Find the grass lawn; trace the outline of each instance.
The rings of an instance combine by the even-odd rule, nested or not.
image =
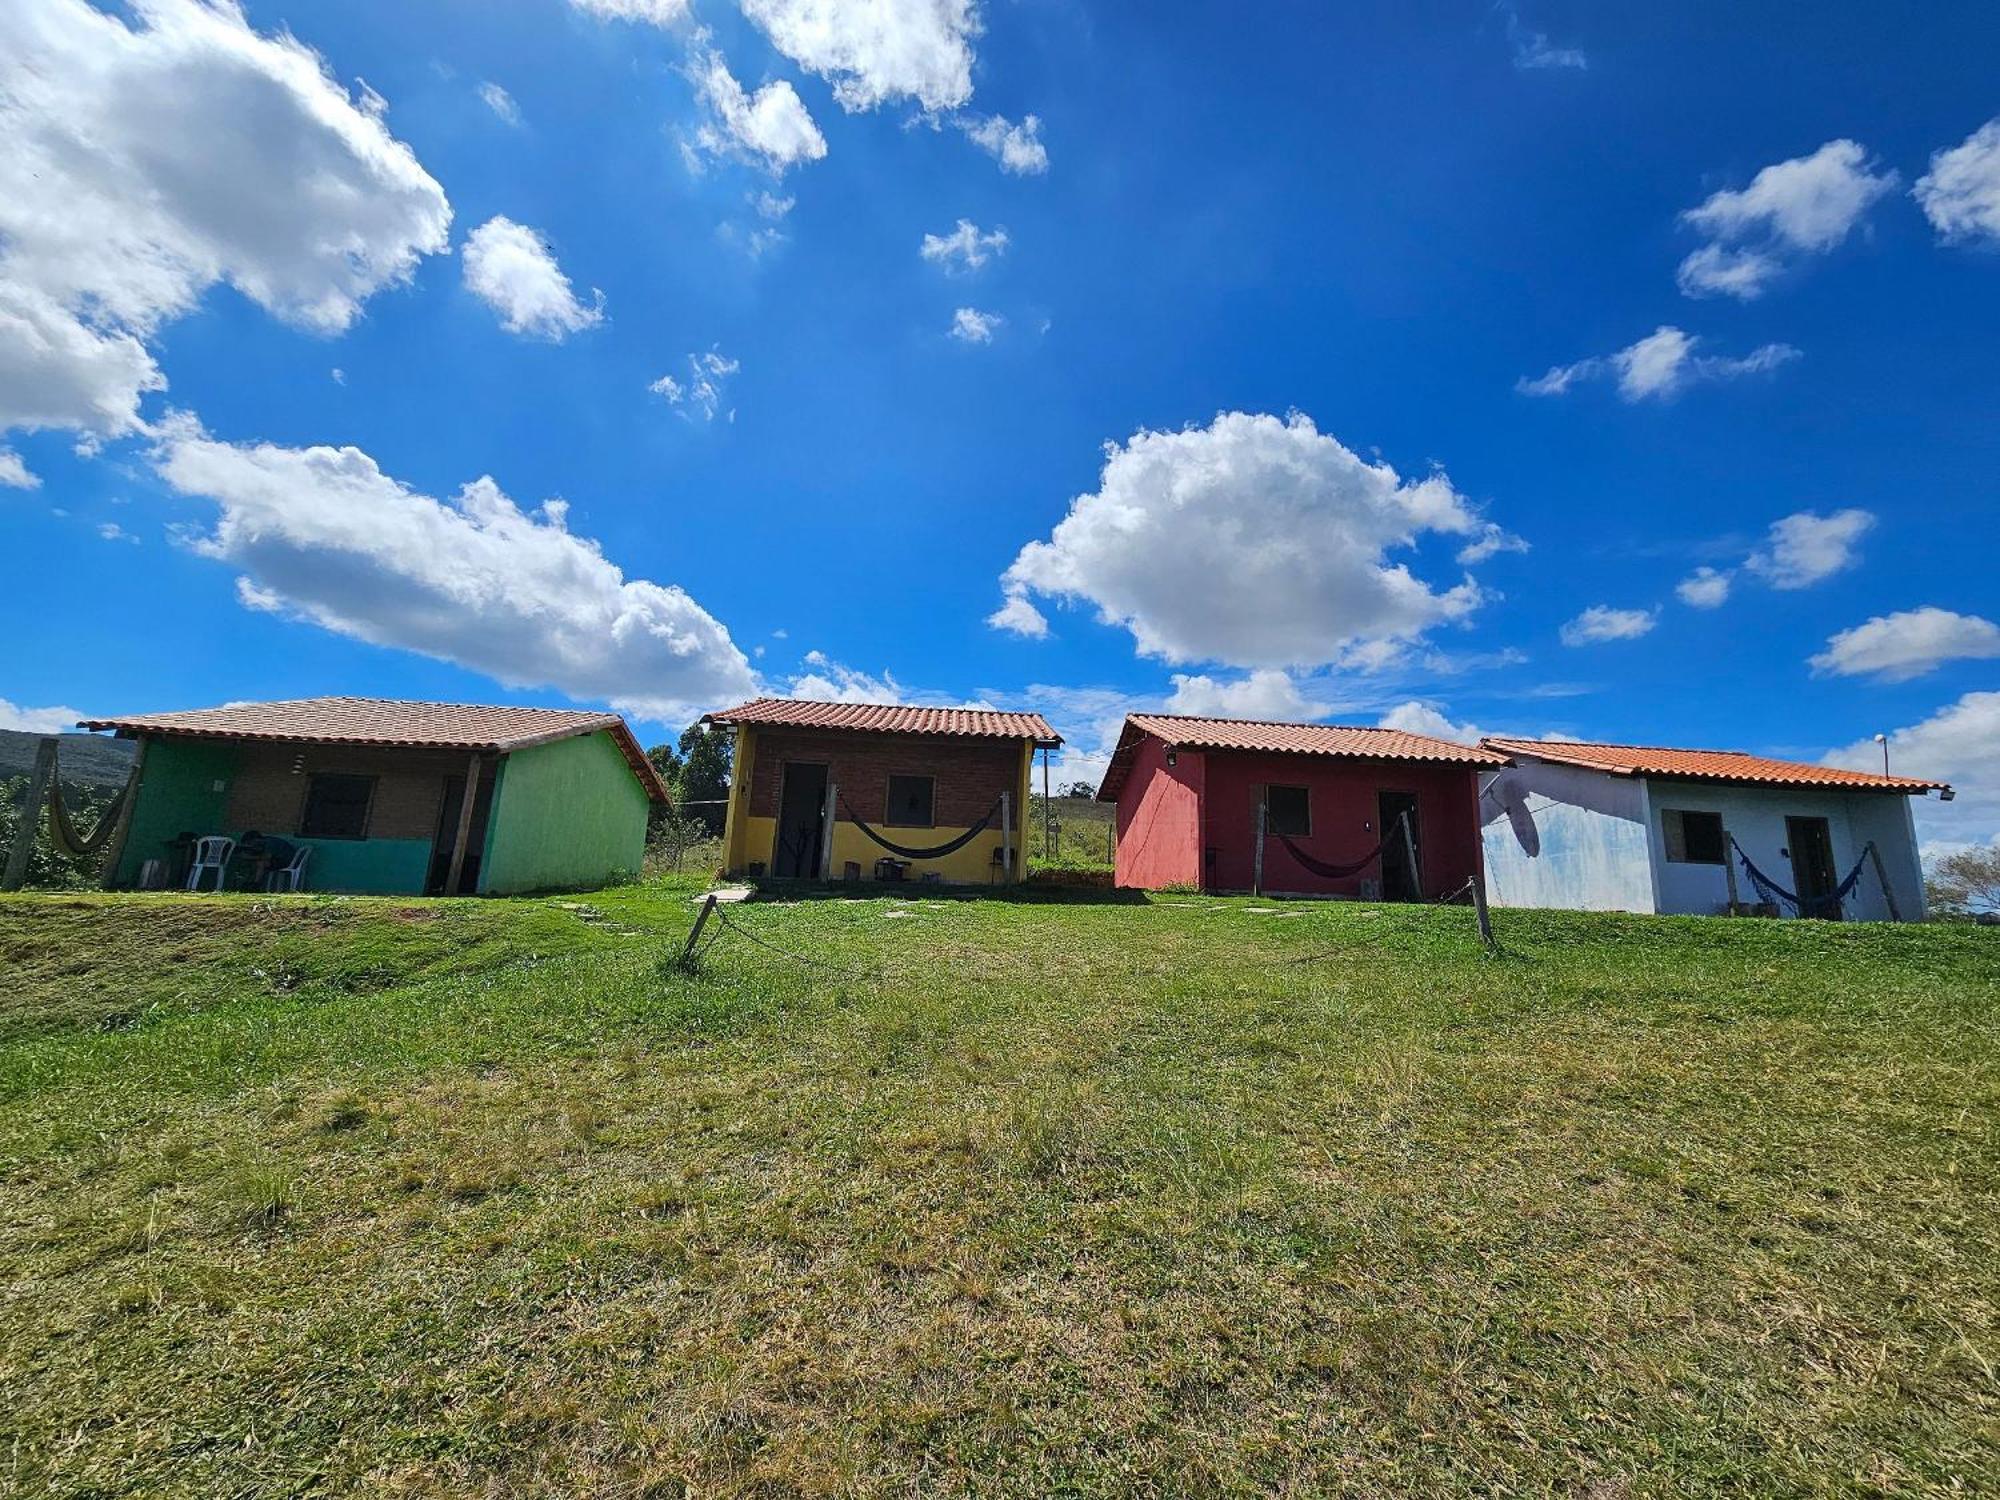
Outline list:
[[[1482,959],[1466,911],[1204,900],[804,900],[737,907],[734,923],[810,966],[727,929],[692,977],[665,963],[689,925],[692,882],[662,882],[580,898],[475,902],[60,896],[0,900],[0,1488],[24,1495],[1571,1494],[1584,1496],[2000,1493],[2000,931],[1496,912],[1505,958]]]

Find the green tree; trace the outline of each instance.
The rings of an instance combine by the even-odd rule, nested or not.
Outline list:
[[[1970,848],[1942,856],[1931,866],[1926,883],[1927,900],[1934,914],[1947,917],[1976,918],[1990,914],[2000,914],[2000,845],[1989,845],[1982,848]]]
[[[711,837],[720,836],[724,827],[733,745],[730,735],[698,723],[690,726],[680,735],[677,747],[681,762],[675,787],[677,806],[688,817],[700,819],[707,827]]]

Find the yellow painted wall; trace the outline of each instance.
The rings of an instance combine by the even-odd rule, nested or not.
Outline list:
[[[727,869],[732,875],[743,875],[752,862],[761,862],[768,872],[773,861],[777,819],[748,814],[747,803],[755,752],[754,731],[738,729],[725,834]],[[1002,846],[1001,829],[993,826],[965,846],[940,859],[910,861],[906,878],[914,882],[933,872],[948,883],[993,884],[997,874],[993,852]],[[842,879],[846,861],[859,864],[863,880],[872,880],[877,859],[891,856],[850,821],[836,819],[830,868],[832,879]],[[1010,805],[1015,880],[1025,878],[1024,848],[1029,825],[1028,797],[1034,746],[1024,740]],[[892,841],[914,847],[928,847],[948,842],[966,831],[962,825],[953,827],[880,829]]]

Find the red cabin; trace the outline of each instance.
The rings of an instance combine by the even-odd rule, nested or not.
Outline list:
[[[1245,891],[1390,900],[1434,899],[1461,887],[1481,870],[1478,774],[1510,763],[1496,752],[1390,729],[1130,714],[1097,797],[1117,804],[1117,885],[1153,889],[1179,884],[1210,892]]]

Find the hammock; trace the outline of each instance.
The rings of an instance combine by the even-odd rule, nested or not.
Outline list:
[[[850,821],[875,843],[894,854],[912,860],[935,859],[945,857],[963,847],[987,828],[999,812],[1001,804],[998,799],[985,815],[974,825],[957,837],[943,844],[928,848],[918,848],[895,844],[858,817],[843,795],[839,800]]]
[[[1872,841],[1865,846],[1855,866],[1835,890],[1822,896],[1802,898],[1779,885],[1755,866],[1732,835],[1730,843],[1753,886],[1765,902],[1788,905],[1801,917],[1835,909],[1852,893],[1873,848]]]
[[[127,781],[109,806],[105,808],[89,835],[80,832],[72,819],[62,793],[59,767],[52,757],[48,790],[49,826],[52,842],[59,851],[76,860],[85,860],[104,849],[118,825],[119,818],[131,789],[131,780]]]
[[[1389,839],[1404,823],[1406,815],[1401,815],[1375,847],[1357,861],[1339,865],[1323,862],[1305,853],[1289,836],[1279,833],[1274,836],[1300,865],[1310,872],[1327,879],[1343,879],[1357,874],[1376,862],[1388,845]]]

